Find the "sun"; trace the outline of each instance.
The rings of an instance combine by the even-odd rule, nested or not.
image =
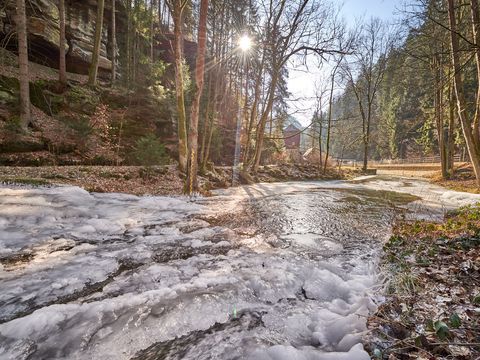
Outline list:
[[[243,35],[239,40],[239,42],[238,44],[240,49],[245,52],[249,50],[252,46],[252,42],[251,38],[247,35]]]

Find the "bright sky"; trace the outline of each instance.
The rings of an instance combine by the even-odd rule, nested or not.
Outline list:
[[[315,102],[313,98],[315,95],[315,83],[321,81],[322,77],[326,76],[328,65],[323,70],[317,66],[316,61],[309,66],[308,73],[305,68],[297,69],[289,68],[289,76],[288,87],[291,94],[291,98],[297,100],[290,103],[290,112],[304,125],[309,125],[315,108]],[[362,18],[378,17],[386,21],[394,22],[399,15],[398,9],[401,8],[403,0],[334,0],[341,8],[341,13],[349,26],[355,26],[355,19]]]

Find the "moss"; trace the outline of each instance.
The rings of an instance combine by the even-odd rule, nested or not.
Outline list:
[[[15,104],[17,100],[15,96],[9,91],[4,90],[0,88],[0,104],[9,105]]]
[[[10,117],[10,118],[6,123],[4,129],[5,130],[15,134],[22,134],[24,131],[21,124],[21,120],[19,115],[14,115]]]
[[[120,174],[108,171],[100,171],[98,174],[99,177],[109,179],[121,179],[122,177],[122,175]]]
[[[51,115],[51,116],[56,114],[60,111],[64,104],[64,99],[62,95],[58,95],[51,91],[56,85],[56,82],[43,80],[39,80],[30,83],[30,99],[32,104],[39,108],[45,113]]]
[[[0,65],[5,66],[11,66],[18,67],[18,64],[17,57],[11,52],[2,47],[0,47]]]
[[[93,130],[90,124],[90,119],[86,115],[82,115],[76,118],[69,116],[62,116],[58,119],[63,122],[67,126],[73,130],[78,134],[80,138],[86,138],[92,134]]]
[[[16,177],[12,178],[4,178],[0,179],[0,182],[10,184],[20,184],[25,185],[40,186],[51,185],[49,184],[51,183],[44,179],[36,178],[29,178]]]
[[[66,92],[65,96],[65,100],[71,110],[81,113],[89,115],[93,115],[95,112],[97,106],[100,102],[100,97],[98,93],[94,90],[88,87],[73,86]]]

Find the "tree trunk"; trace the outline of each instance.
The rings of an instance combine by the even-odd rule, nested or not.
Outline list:
[[[322,149],[322,133],[323,129],[322,128],[323,126],[322,121],[322,117],[323,115],[321,109],[319,110],[319,114],[317,114],[318,118],[319,126],[318,125],[319,131],[318,137],[319,153],[319,170],[321,170],[323,166]]]
[[[97,80],[98,66],[99,60],[103,26],[104,2],[104,0],[98,0],[97,5],[97,13],[95,31],[94,47],[93,49],[91,63],[89,71],[89,77],[88,84],[95,87]]]
[[[133,43],[132,62],[132,82],[135,83],[136,81],[137,68],[138,58],[138,33],[135,25],[134,23],[133,30],[134,34],[133,35]]]
[[[434,75],[434,84],[435,90],[434,103],[435,117],[437,130],[438,144],[441,162],[441,167],[442,179],[446,180],[448,176],[447,165],[447,157],[445,136],[442,106],[442,94],[443,88],[441,78],[442,77],[440,64],[439,57],[440,56],[436,55],[432,64],[432,68]]]
[[[366,122],[364,126],[365,130],[363,136],[364,149],[363,160],[363,164],[362,169],[363,171],[367,171],[368,167],[368,160],[369,146],[370,126],[371,118],[371,114],[370,109],[369,111],[366,118]]]
[[[132,22],[132,9],[131,11],[132,4],[132,0],[127,0],[126,6],[127,8],[127,23],[126,46],[126,82],[127,88],[130,88],[131,82],[131,69],[132,65],[131,64],[132,42],[131,36]]]
[[[65,89],[67,82],[66,68],[65,47],[66,42],[65,29],[65,0],[59,0],[59,10],[60,32],[59,57],[59,82],[62,89]]]
[[[323,171],[325,174],[327,166],[329,154],[330,142],[331,125],[332,117],[333,97],[334,87],[335,77],[335,73],[337,68],[336,67],[333,73],[332,72],[331,86],[329,98],[329,106],[328,110],[327,129],[326,148],[325,157],[325,161],[323,165]]]
[[[184,93],[183,64],[183,34],[182,30],[183,22],[183,9],[180,0],[173,0],[173,6],[174,34],[175,71],[175,81],[177,105],[177,124],[178,128],[179,154],[179,169],[183,172],[187,172],[188,161],[187,159],[188,153],[187,136],[186,117]]]
[[[474,37],[475,47],[475,55],[477,74],[477,79],[480,79],[480,22],[478,0],[470,0],[470,4],[472,21],[472,32]],[[480,149],[480,81],[477,81],[477,91],[476,108],[474,117],[473,122],[473,128],[472,132],[475,145],[476,149]]]
[[[258,103],[260,99],[260,86],[262,82],[262,78],[261,76],[263,68],[264,60],[264,56],[262,56],[262,60],[258,74],[255,81],[254,93],[254,97],[251,110],[250,117],[247,128],[245,152],[244,161],[245,165],[249,162],[250,158],[251,143],[252,133],[258,112]]]
[[[449,122],[448,137],[447,141],[448,145],[447,144],[448,152],[448,167],[447,165],[449,177],[452,177],[454,174],[454,159],[455,145],[454,141],[455,121],[455,107],[454,90],[453,86],[449,86]]]
[[[151,0],[151,8],[150,35],[150,60],[153,67],[154,59],[154,9],[156,5],[155,2],[155,0]]]
[[[273,106],[274,98],[279,75],[278,70],[274,70],[270,86],[269,92],[269,96],[266,108],[263,112],[260,121],[259,125],[257,128],[256,141],[254,163],[253,168],[253,172],[256,173],[260,164],[263,147],[264,135],[267,120]]]
[[[188,170],[186,189],[189,194],[198,191],[198,183],[197,179],[198,167],[198,122],[199,118],[200,102],[203,89],[204,80],[205,64],[206,32],[207,32],[206,28],[208,9],[208,0],[201,0],[198,34],[198,43],[196,63],[195,74],[195,87],[193,101],[191,107],[191,111],[189,133],[188,139],[189,151],[188,161],[190,162]]]
[[[17,27],[18,43],[19,65],[20,100],[20,115],[21,125],[23,129],[26,129],[30,123],[30,107],[29,84],[29,71],[28,52],[27,33],[25,0],[16,0],[17,8],[17,16],[16,23]]]
[[[213,107],[212,112],[211,119],[209,119],[209,127],[208,132],[209,133],[205,132],[206,142],[205,149],[203,154],[202,165],[202,170],[206,170],[208,161],[209,160],[211,144],[212,140],[216,117],[218,112],[219,104],[218,93],[222,94],[221,89],[218,91],[221,85],[220,80],[221,82],[221,74],[223,73],[221,65],[219,68],[217,71],[212,93],[213,93]]]
[[[368,102],[367,109],[368,113],[367,113],[364,138],[364,152],[363,165],[362,169],[363,171],[367,171],[368,167],[368,158],[370,139],[370,133],[371,121],[372,111],[373,97],[370,96],[370,90],[368,93]]]
[[[473,168],[476,178],[477,186],[480,187],[480,161],[477,148],[475,147],[475,143],[470,121],[466,117],[466,102],[464,97],[462,76],[461,72],[462,66],[459,57],[459,44],[454,6],[454,0],[448,0],[448,12],[451,32],[450,33],[451,53],[454,76],[454,80],[457,103],[458,116],[462,127],[462,131],[465,139],[467,149]],[[480,104],[476,104],[478,108]]]
[[[112,53],[111,57],[112,61],[111,82],[112,86],[113,86],[116,79],[116,5],[116,0],[112,0],[112,8],[111,29],[112,32],[111,37],[111,53]]]
[[[200,166],[200,172],[204,172],[204,166],[203,168],[205,152],[207,135],[209,130],[211,116],[213,104],[212,97],[213,91],[212,86],[213,81],[212,71],[209,75],[208,84],[207,103],[205,109],[205,114],[203,120],[203,129],[201,132],[201,142],[199,162]]]

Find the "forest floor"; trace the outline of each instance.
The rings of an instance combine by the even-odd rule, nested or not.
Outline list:
[[[441,177],[441,167],[439,163],[433,163],[429,164],[375,164],[370,167],[377,170],[377,175],[383,175],[407,177],[423,177],[434,183],[449,189],[464,192],[479,194],[480,190],[476,184],[475,175],[471,166],[469,163],[456,163],[455,172],[454,176],[447,180],[443,180]]]
[[[443,222],[401,220],[394,226],[393,235],[384,246],[383,266],[391,276],[388,283],[386,300],[369,319],[369,327],[372,331],[373,340],[370,349],[373,359],[480,359],[480,204],[447,213]]]
[[[430,178],[431,181],[437,184],[453,190],[465,192],[476,193],[476,194],[480,193],[480,190],[476,184],[475,175],[472,168],[470,164],[462,164],[455,169],[455,173],[453,177],[448,180],[442,180],[440,172],[438,171],[433,175]]]
[[[0,182],[7,184],[46,185],[62,184],[78,186],[93,192],[118,192],[139,195],[175,195],[182,194],[184,183],[184,175],[179,172],[175,165],[146,167],[140,166],[52,166],[30,167],[0,167]],[[327,169],[327,173],[318,173],[318,167],[313,165],[287,164],[260,167],[256,175],[242,173],[238,175],[240,184],[250,184],[258,182],[271,182],[301,180],[323,180],[344,179],[353,175],[352,171],[339,172],[333,169]],[[198,178],[201,192],[207,194],[209,190],[230,187],[232,179],[232,167],[217,167]]]

